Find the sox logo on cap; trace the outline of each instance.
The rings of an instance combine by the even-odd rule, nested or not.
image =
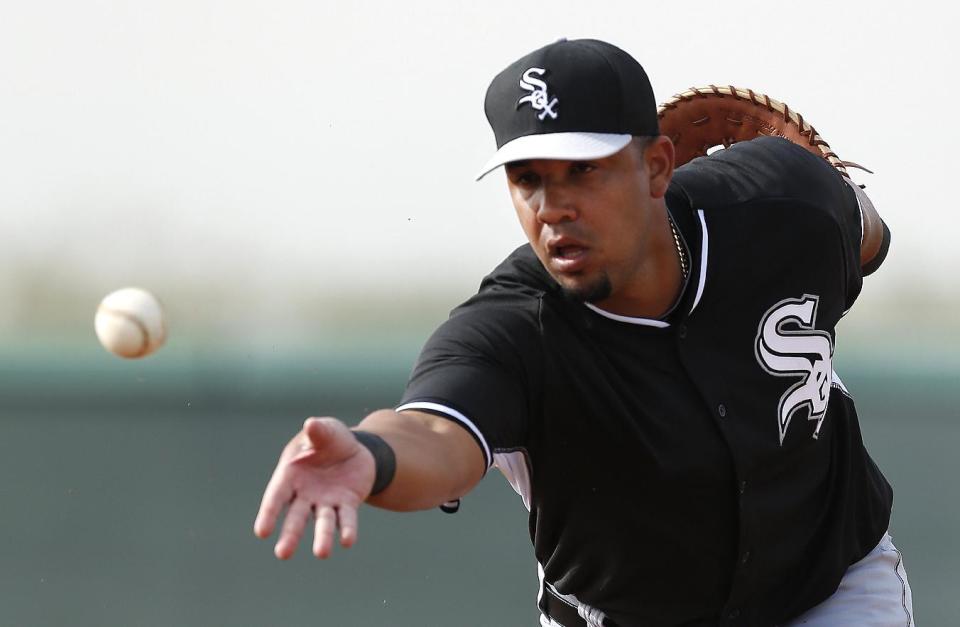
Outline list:
[[[658,136],[659,127],[654,96],[646,73],[637,61],[616,46],[596,40],[561,40],[537,50],[516,61],[498,74],[490,84],[484,102],[484,110],[496,137],[497,151],[477,174],[478,179],[506,163],[535,159],[576,160],[602,159],[620,151],[636,136]],[[563,115],[559,115],[559,101],[563,99]]]
[[[531,94],[520,98],[517,103],[517,108],[524,103],[529,103],[535,111],[541,111],[538,117],[542,122],[548,114],[553,119],[557,119],[558,115],[554,108],[559,103],[556,97],[550,98],[547,91],[547,84],[543,81],[533,76],[534,73],[542,77],[546,71],[545,69],[533,67],[528,69],[523,73],[519,83],[520,87],[531,92]]]

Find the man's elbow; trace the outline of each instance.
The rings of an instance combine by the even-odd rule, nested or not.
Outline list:
[[[861,246],[861,261],[862,275],[867,276],[874,273],[882,264],[886,258],[889,248],[891,235],[888,226],[877,217],[880,224],[877,234],[871,234],[870,249],[865,248],[868,240],[864,239],[864,245]]]
[[[890,240],[890,230],[879,215],[872,202],[862,188],[853,183],[849,182],[856,194],[860,210],[862,229],[860,252],[861,267],[863,276],[870,275],[878,269],[885,259],[889,248]]]

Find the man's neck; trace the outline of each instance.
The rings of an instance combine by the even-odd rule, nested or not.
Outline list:
[[[661,198],[652,214],[650,236],[647,242],[648,251],[644,256],[633,280],[619,293],[594,304],[605,311],[626,316],[653,319],[659,319],[669,314],[674,308],[681,295],[685,280],[679,243],[674,236],[665,202]]]

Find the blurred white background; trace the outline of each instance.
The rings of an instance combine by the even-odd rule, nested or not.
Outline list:
[[[790,8],[765,2],[713,3],[570,2],[361,2],[172,0],[168,2],[39,0],[27,3],[4,0],[0,27],[0,335],[54,338],[89,331],[92,309],[106,292],[131,283],[155,290],[174,313],[174,334],[227,342],[242,333],[248,341],[294,342],[302,329],[357,322],[403,323],[401,312],[446,310],[474,290],[480,278],[522,240],[499,172],[476,184],[472,177],[495,147],[481,107],[490,78],[516,57],[560,37],[605,38],[632,53],[649,71],[659,101],[691,85],[732,83],[767,93],[804,114],[843,158],[866,164],[876,175],[857,174],[892,229],[895,245],[882,273],[869,281],[855,317],[867,335],[904,324],[955,331],[958,212],[951,199],[960,135],[949,108],[957,99],[956,6],[931,3],[807,2]]]
[[[495,148],[481,106],[490,79],[515,58],[558,38],[597,37],[619,45],[645,65],[660,101],[692,85],[729,83],[767,93],[803,113],[842,157],[871,167],[876,175],[856,174],[893,230],[891,255],[840,328],[836,362],[846,384],[857,393],[867,446],[896,488],[893,529],[906,558],[921,624],[956,624],[958,500],[948,478],[958,476],[960,339],[958,215],[952,186],[958,167],[957,8],[953,3],[804,2],[450,1],[363,2],[212,0],[0,0],[0,475],[4,503],[0,623],[23,625],[211,625],[315,624],[320,606],[325,625],[438,624],[504,625],[533,619],[536,577],[519,500],[503,481],[485,482],[456,518],[432,512],[400,517],[366,510],[362,544],[320,568],[308,558],[276,565],[266,544],[253,541],[249,524],[278,449],[309,412],[353,418],[396,401],[416,351],[432,328],[522,239],[499,171],[476,184],[473,176]],[[160,353],[142,361],[123,362],[100,349],[93,332],[93,313],[104,294],[127,285],[145,286],[165,301],[171,337]]]

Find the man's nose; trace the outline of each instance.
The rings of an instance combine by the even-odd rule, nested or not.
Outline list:
[[[540,222],[548,224],[574,220],[577,215],[576,205],[572,194],[561,185],[553,184],[544,184],[540,196],[540,200],[537,212],[537,218]]]

